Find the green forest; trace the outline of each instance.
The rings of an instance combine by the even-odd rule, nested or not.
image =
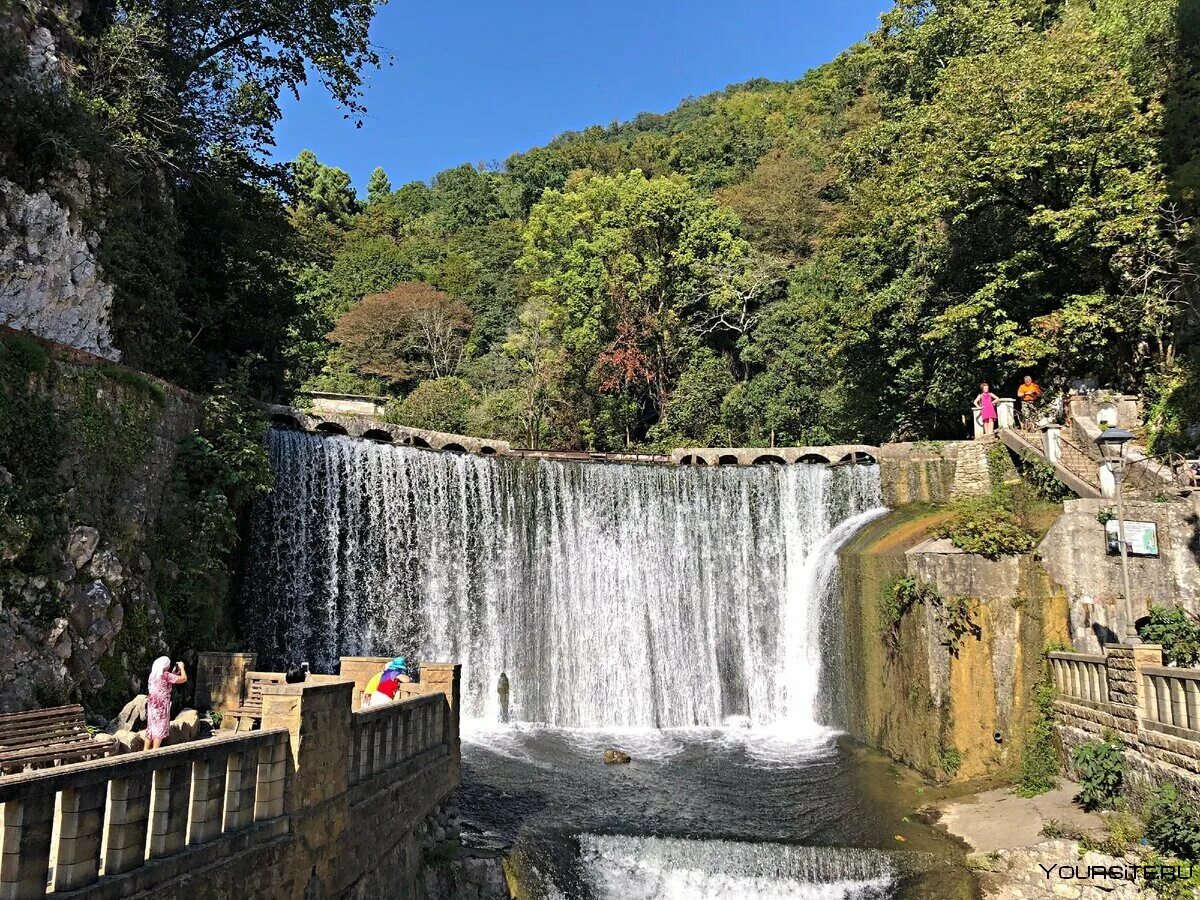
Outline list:
[[[1200,352],[1193,338],[1200,137],[1200,5],[1192,0],[899,0],[865,40],[793,83],[753,81],[685,102],[672,111],[566,134],[490,168],[463,163],[425,182],[391,185],[383,158],[361,198],[337,163],[305,153],[287,166],[265,162],[281,94],[316,78],[356,117],[363,69],[379,63],[368,39],[371,0],[331,0],[332,12],[293,0],[273,0],[229,12],[219,0],[178,5],[161,0],[90,0],[71,34],[77,68],[63,97],[6,91],[0,105],[0,164],[12,180],[31,186],[81,164],[108,188],[80,201],[103,227],[102,266],[116,289],[114,324],[126,363],[202,392],[242,370],[259,398],[289,400],[305,389],[386,395],[395,422],[506,439],[522,446],[603,449],[873,441],[965,436],[969,405],[983,379],[1007,397],[1026,372],[1053,390],[1078,377],[1145,394],[1158,447],[1191,447],[1186,425],[1200,414]]]

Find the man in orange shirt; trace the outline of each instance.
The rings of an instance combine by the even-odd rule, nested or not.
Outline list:
[[[1023,403],[1036,403],[1043,393],[1039,385],[1035,383],[1030,375],[1026,375],[1018,389],[1017,394],[1019,400]]]
[[[1035,407],[1042,394],[1040,386],[1034,382],[1030,375],[1026,375],[1017,391],[1017,396],[1021,404],[1020,414],[1022,423],[1033,420],[1027,418],[1034,413]]]

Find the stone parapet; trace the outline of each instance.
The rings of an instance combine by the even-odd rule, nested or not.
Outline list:
[[[1200,670],[1162,667],[1162,648],[1157,645],[1106,645],[1104,654],[1052,653],[1048,656],[1058,692],[1054,705],[1059,733],[1068,757],[1073,749],[1084,742],[1116,738],[1124,744],[1126,761],[1134,783],[1155,784],[1170,780],[1187,796],[1200,797]]]
[[[0,778],[0,898],[37,898],[47,894],[109,898],[156,895],[201,900],[251,896],[268,900],[377,895],[418,898],[419,823],[459,785],[458,724],[460,666],[449,664],[425,664],[428,681],[413,686],[416,696],[362,712],[352,711],[355,682],[332,676],[315,676],[300,684],[266,684],[262,690],[262,730],[237,734],[225,733],[185,745]]]

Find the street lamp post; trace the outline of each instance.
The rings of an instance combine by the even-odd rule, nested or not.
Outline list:
[[[1116,512],[1120,560],[1123,583],[1126,620],[1124,642],[1132,646],[1142,643],[1137,633],[1131,595],[1124,525],[1122,484],[1126,461],[1125,456],[1125,446],[1134,436],[1122,428],[1112,427],[1104,430],[1096,440],[1104,460],[1114,478],[1116,501]]]

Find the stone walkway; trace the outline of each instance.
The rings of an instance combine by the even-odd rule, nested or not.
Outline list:
[[[1041,830],[1051,821],[1073,831],[1104,833],[1104,821],[1099,814],[1083,812],[1072,800],[1079,786],[1065,781],[1052,791],[1034,798],[1021,798],[1008,787],[987,791],[958,801],[943,803],[940,824],[976,850],[966,860],[978,873],[987,900],[1051,900],[1058,897],[1079,900],[1132,900],[1144,894],[1128,881],[1105,878],[1087,879],[1089,866],[1126,870],[1126,861],[1092,851],[1081,853],[1078,841],[1042,837]]]
[[[1027,847],[1045,840],[1041,835],[1042,826],[1053,820],[1070,828],[1086,831],[1103,829],[1103,820],[1098,814],[1085,812],[1072,801],[1079,788],[1074,783],[1065,781],[1052,791],[1034,798],[1024,798],[1016,795],[1009,786],[989,791],[944,806],[940,823],[952,833],[966,841],[975,851],[984,852]]]

